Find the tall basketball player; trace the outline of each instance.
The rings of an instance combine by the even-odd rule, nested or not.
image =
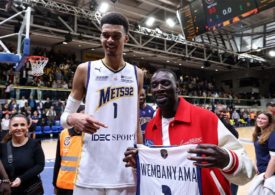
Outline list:
[[[124,61],[123,56],[124,45],[128,40],[128,21],[122,14],[113,12],[102,17],[101,22],[101,34],[100,38],[105,54],[103,59],[91,62],[87,62],[79,65],[75,73],[73,83],[73,87],[67,102],[66,108],[60,119],[64,128],[76,127],[83,130],[83,146],[75,185],[74,194],[79,195],[93,194],[94,195],[124,195],[135,194],[135,185],[132,170],[126,169],[122,161],[126,148],[136,143],[142,143],[142,137],[138,122],[138,99],[143,83],[143,75],[141,70],[134,66]],[[85,114],[76,113],[76,110],[85,95]]]

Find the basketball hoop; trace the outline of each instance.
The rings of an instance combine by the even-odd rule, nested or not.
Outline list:
[[[27,59],[27,61],[29,61],[31,65],[32,69],[28,74],[29,74],[36,77],[43,75],[43,70],[46,65],[48,61],[48,58],[43,56],[29,56]]]

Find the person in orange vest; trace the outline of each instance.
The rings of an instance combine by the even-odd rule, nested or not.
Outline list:
[[[55,188],[55,195],[73,195],[74,181],[76,175],[76,171],[78,163],[78,159],[81,152],[82,143],[82,139],[81,132],[75,128],[65,129],[61,131],[57,145],[56,156],[54,168],[53,179],[53,184]],[[84,105],[81,105],[78,110],[78,112],[84,112]]]
[[[255,125],[255,119],[256,113],[253,111],[251,111],[249,115],[250,115],[250,124],[251,126]]]

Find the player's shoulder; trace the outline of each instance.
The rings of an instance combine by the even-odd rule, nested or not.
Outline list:
[[[137,72],[139,74],[143,74],[142,68],[141,70],[140,68],[136,66]]]
[[[98,60],[94,61],[90,61],[84,62],[78,65],[77,69],[80,71],[85,71],[85,73],[88,69],[89,64],[91,65],[89,66],[94,66],[100,63],[102,64],[101,60]]]
[[[88,63],[90,62],[85,62],[83,63],[82,63],[77,66],[77,70],[80,71],[84,71],[88,69]]]
[[[139,80],[143,81],[144,74],[142,69],[141,69],[136,66],[136,69]]]
[[[132,68],[136,69],[137,73],[142,73],[143,72],[139,67],[128,62],[125,64],[128,66],[134,67]]]

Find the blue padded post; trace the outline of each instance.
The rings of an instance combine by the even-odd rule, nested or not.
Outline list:
[[[23,41],[23,54],[21,55],[25,56],[29,56],[30,52],[30,39],[29,38],[25,38]]]
[[[29,56],[22,56],[20,60],[15,66],[15,71],[20,71],[21,69],[24,65],[26,61],[26,58]]]

